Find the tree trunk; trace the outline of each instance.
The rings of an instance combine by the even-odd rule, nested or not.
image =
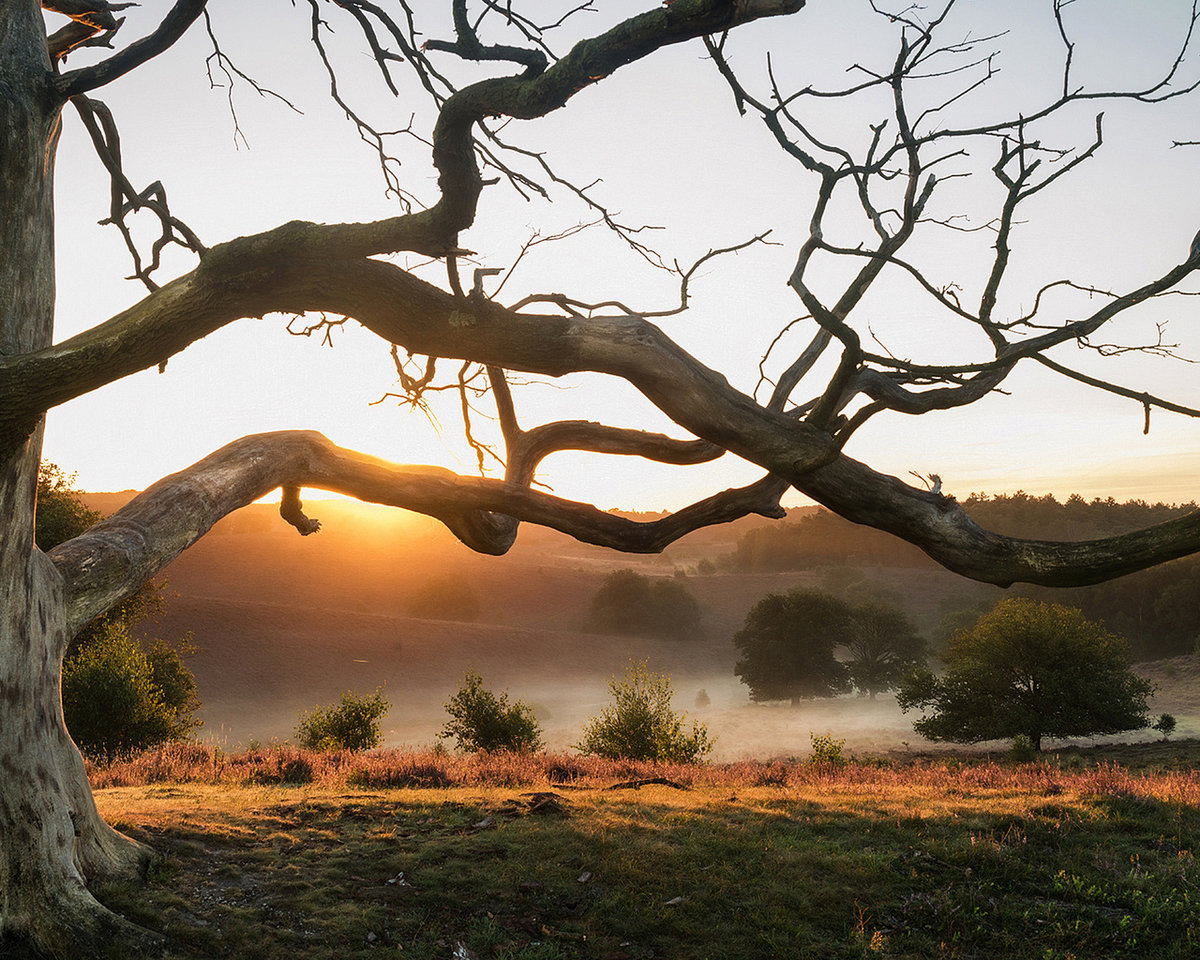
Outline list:
[[[153,946],[157,939],[105,909],[88,892],[87,883],[144,874],[151,852],[105,825],[96,811],[80,754],[66,731],[61,706],[60,673],[68,638],[62,579],[33,541],[36,483],[42,432],[40,425],[26,442],[0,441],[0,772],[0,955],[8,957],[30,950],[54,957],[92,957],[125,942],[138,948]],[[42,348],[52,342],[54,288],[52,175],[60,109],[53,92],[40,8],[36,0],[0,0],[0,354],[15,355]]]

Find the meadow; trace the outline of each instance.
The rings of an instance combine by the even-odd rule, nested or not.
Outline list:
[[[191,660],[203,702],[201,742],[174,745],[88,770],[104,817],[163,854],[148,886],[105,887],[101,897],[121,913],[166,935],[168,959],[332,960],[382,956],[436,960],[755,960],[759,958],[1016,958],[1022,960],[1200,957],[1200,891],[1195,856],[1200,830],[1200,709],[1200,655],[1137,665],[1160,688],[1150,708],[1178,716],[1178,739],[1169,743],[1056,745],[1035,764],[1014,765],[1004,750],[927,753],[891,697],[754,705],[734,675],[731,637],[756,599],[800,585],[831,587],[851,574],[901,598],[926,631],[949,601],[961,604],[998,593],[930,568],[846,568],[755,574],[697,572],[703,560],[732,550],[738,528],[710,530],[659,558],[620,557],[531,530],[505,559],[470,556],[435,530],[322,503],[326,529],[319,538],[295,538],[264,504],[231,518],[168,570],[170,604],[153,631],[172,638],[191,631],[200,650]],[[677,703],[717,736],[716,762],[698,766],[661,766],[588,759],[569,752],[583,722],[607,701],[607,679],[641,657],[673,678]],[[551,752],[534,756],[464,755],[407,744],[431,744],[446,717],[442,708],[468,668],[535,707]],[[686,641],[588,634],[580,629],[590,599],[608,572],[624,567],[681,580],[702,602],[703,631]],[[394,706],[384,721],[384,749],[365,754],[308,752],[285,743],[302,709],[381,686]],[[478,619],[417,616],[410,600],[439,576],[467,585],[481,603]],[[827,731],[846,742],[847,764],[808,763],[809,733]]]
[[[1024,958],[1189,958],[1200,955],[1200,877],[1193,853],[1200,838],[1200,741],[1188,741],[1050,753],[1037,763],[1017,765],[980,756],[857,758],[843,764],[796,760],[677,766],[604,761],[563,754],[472,756],[422,750],[319,754],[284,746],[231,754],[196,744],[168,746],[122,763],[89,768],[100,810],[118,828],[154,846],[163,857],[147,887],[106,887],[101,897],[118,911],[167,935],[169,958],[458,958],[544,960],[567,958]]]

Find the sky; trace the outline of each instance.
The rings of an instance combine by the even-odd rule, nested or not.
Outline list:
[[[772,242],[709,262],[692,282],[692,309],[660,323],[674,339],[741,389],[754,390],[762,355],[779,330],[803,312],[786,283],[810,215],[815,182],[777,148],[758,119],[738,116],[728,90],[697,40],[624,68],[542,120],[508,125],[504,136],[547,155],[562,174],[586,185],[625,222],[661,227],[647,234],[666,259],[688,264],[711,248],[737,244],[770,228]],[[213,29],[236,66],[304,111],[235,83],[236,133],[226,86],[212,87],[204,63],[212,48],[200,22],[170,52],[98,93],[117,116],[127,172],[137,186],[161,179],[174,211],[209,245],[293,220],[363,220],[395,215],[398,204],[385,196],[376,158],[328,96],[329,81],[311,47],[308,6],[284,0],[211,0]],[[461,440],[455,402],[425,413],[378,400],[396,385],[388,345],[351,322],[333,332],[334,347],[286,333],[287,317],[234,322],[171,359],[164,373],[144,371],[50,412],[43,452],[90,490],[141,488],[247,433],[286,428],[318,428],[337,443],[399,462],[438,463],[471,474],[475,456]],[[1196,420],[1157,411],[1145,436],[1141,405],[1068,382],[1026,365],[999,392],[968,408],[920,417],[879,415],[852,438],[847,453],[895,475],[938,473],[952,494],[1016,491],[1184,502],[1195,499],[1200,459]],[[1030,203],[1013,238],[1013,268],[1000,305],[1011,314],[1027,308],[1038,285],[1061,276],[1117,291],[1137,287],[1183,259],[1200,224],[1200,148],[1171,149],[1172,140],[1200,140],[1200,96],[1158,105],[1088,104],[1048,132],[1062,145],[1087,146],[1097,109],[1105,109],[1106,143],[1091,161]],[[108,184],[77,117],[67,111],[57,165],[58,340],[92,327],[143,296],[115,229],[96,225],[107,213]],[[887,67],[896,49],[890,26],[864,3],[814,0],[798,16],[740,29],[730,41],[734,66],[765,96],[767,50],[780,88],[843,86],[854,63]],[[954,106],[956,121],[1034,109],[1060,88],[1062,47],[1046,1],[977,0],[947,22],[947,41],[1010,30],[987,46],[1001,70],[987,85]],[[1142,84],[1168,66],[1186,27],[1191,3],[1079,0],[1064,7],[1077,43],[1074,76],[1088,88]],[[513,271],[498,299],[510,303],[531,292],[556,291],[656,310],[678,301],[678,280],[647,265],[600,227],[536,248]],[[624,509],[668,510],[758,476],[757,468],[729,456],[703,467],[677,468],[566,452],[547,460],[539,478],[559,495]],[[934,311],[909,282],[886,283],[862,307],[864,337],[912,358],[984,358],[982,339]],[[484,191],[477,224],[461,238],[486,267],[510,268],[525,241],[589,220],[589,212],[563,191],[529,202],[501,183]],[[626,385],[583,375],[523,385],[516,395],[522,424],[577,417],[683,434]],[[381,128],[431,128],[429,105],[410,82],[395,99],[382,87],[347,18],[328,7],[341,92]],[[1190,406],[1200,406],[1195,365],[1136,354],[1103,359],[1067,344],[1053,355],[1070,364]],[[957,284],[977,299],[990,237],[931,227],[912,244],[934,284]],[[1104,337],[1116,343],[1143,342],[1162,320],[1183,354],[1200,358],[1200,299],[1172,298],[1148,304]],[[983,175],[945,183],[937,201],[942,215],[968,214],[976,224],[992,216],[999,193],[988,173],[998,145],[990,142],[961,163]],[[842,143],[863,144],[875,104],[815,104],[805,117]],[[425,143],[402,136],[395,143],[404,188],[431,204],[437,188]],[[644,8],[642,4],[600,1],[549,38],[557,50]],[[812,334],[804,324],[782,338],[766,369],[784,367]],[[165,6],[131,8],[123,43],[148,31]],[[421,0],[417,16],[431,15],[429,36],[448,36],[443,5]],[[832,293],[845,268],[828,262],[816,280],[820,292]],[[839,212],[828,225],[851,244],[860,228]],[[193,268],[189,255],[170,256],[159,281]],[[1061,320],[1087,304],[1065,297],[1051,305]],[[532,8],[550,20],[572,5],[544,2]],[[445,287],[444,267],[419,267],[420,276]],[[1200,55],[1184,65],[1184,80],[1200,77]],[[445,64],[458,79],[484,75]],[[68,66],[104,55],[83,50]]]

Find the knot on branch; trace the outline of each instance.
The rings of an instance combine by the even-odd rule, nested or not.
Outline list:
[[[308,518],[303,512],[298,487],[283,487],[280,508],[280,514],[282,518],[297,529],[303,537],[320,531],[321,524],[319,520]]]

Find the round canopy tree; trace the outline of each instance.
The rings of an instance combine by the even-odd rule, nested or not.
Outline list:
[[[970,743],[1026,735],[1036,751],[1041,749],[1042,739],[1117,733],[1148,726],[1147,701],[1153,685],[1130,671],[1128,643],[1087,619],[1077,609],[1022,599],[1011,599],[1002,602],[968,629],[952,636],[945,658],[947,670],[940,678],[926,672],[914,676],[903,684],[898,699],[904,711],[916,708],[928,711],[914,723],[914,730],[932,740]]]
[[[299,503],[305,485],[422,512],[443,521],[470,549],[502,555],[525,520],[624,551],[654,552],[696,528],[754,513],[780,517],[779,497],[791,487],[848,518],[902,536],[954,571],[988,582],[1069,585],[1100,581],[1200,550],[1200,511],[1140,532],[1073,544],[1013,539],[980,528],[932,474],[920,487],[876,471],[844,452],[865,422],[966,407],[1009,385],[1014,370],[1035,367],[1152,410],[1197,416],[1196,408],[1114,381],[1097,361],[1140,347],[1160,357],[1174,352],[1167,339],[1107,333],[1156,298],[1188,292],[1200,262],[1195,226],[1156,228],[1155,258],[1107,280],[1072,277],[1079,242],[1035,278],[1010,270],[1024,223],[1059,213],[1044,203],[1099,153],[1105,137],[1098,111],[1148,106],[1190,94],[1194,8],[1176,3],[1178,42],[1151,71],[1109,82],[1095,66],[1118,71],[1125,57],[1099,56],[1086,76],[1076,30],[1093,27],[1079,5],[1047,2],[1039,27],[1061,54],[1056,77],[1041,71],[1020,101],[990,95],[1003,58],[1004,30],[971,22],[980,5],[952,3],[932,12],[904,3],[863,6],[871,30],[842,30],[847,4],[811,11],[803,0],[677,0],[590,30],[591,3],[545,27],[514,4],[477,0],[424,4],[304,0],[264,14],[265,5],[176,0],[168,12],[104,0],[4,0],[0,6],[0,607],[0,938],[21,938],[52,957],[92,957],[113,943],[156,945],[157,938],[104,910],[88,885],[141,874],[151,854],[101,821],[61,715],[60,663],[78,628],[129,596],[228,513],[281,487],[281,514],[304,535],[319,529]],[[308,314],[308,333],[354,318],[393,351],[402,398],[419,405],[449,386],[468,414],[487,392],[496,406],[502,479],[387,463],[301,430],[247,436],[151,486],[114,516],[46,552],[34,547],[34,504],[45,412],[136,372],[157,367],[222,326],[271,313]],[[226,26],[275,41],[277,24],[257,17],[303,17],[316,71],[377,160],[391,205],[376,218],[328,224],[295,219],[257,234],[206,242],[168,202],[166,182],[134,175],[107,99],[162,80],[151,61],[212,41],[211,64],[232,82],[252,82],[216,44]],[[513,128],[563,130],[532,121],[613,88],[609,76],[690,41],[729,93],[710,110],[733,109],[761,120],[766,138],[795,173],[775,236],[759,233],[679,263],[647,247],[648,234],[621,221],[603,183],[573,184],[542,145],[517,142]],[[480,205],[484,190],[564,199],[679,285],[678,305],[637,307],[621,289],[600,297],[529,288],[501,302],[487,248],[472,254],[463,235],[488,210],[499,225],[525,221]],[[69,125],[91,140],[109,182],[96,207],[127,244],[144,298],[76,335],[55,343],[54,183],[58,138]],[[659,326],[689,305],[689,284],[720,255],[781,240],[793,246],[785,279],[803,311],[766,319],[764,396],[704,365]],[[676,464],[706,463],[728,452],[761,470],[762,479],[643,523],[534,488],[539,463],[562,449],[635,456]],[[626,382],[687,435],[682,438],[577,419],[523,426],[506,371],[554,377],[584,372]],[[965,339],[921,334],[914,345],[875,346],[880,317],[894,312],[902,329],[921,311]],[[794,39],[853,47],[827,78],[814,75]],[[759,178],[764,168],[695,162],[672,175]],[[357,112],[353,93],[373,82],[393,100],[376,121]],[[388,150],[408,135],[433,166],[409,176]],[[735,339],[746,337],[758,282],[739,296]],[[789,70],[761,52],[788,28]],[[614,117],[657,100],[624,96]],[[1129,175],[1145,179],[1146,152],[1139,149]],[[295,213],[323,192],[306,183]],[[789,18],[765,31],[754,22]]]
[[[816,590],[798,589],[785,594],[770,594],[758,601],[747,615],[744,627],[734,635],[734,643],[741,655],[735,667],[735,673],[750,689],[750,696],[754,701],[791,700],[795,705],[802,699],[835,696],[848,691],[851,685],[848,667],[836,659],[834,650],[849,641],[854,620],[852,608],[840,599]]]
[[[847,643],[848,653],[846,664],[850,680],[857,691],[873,700],[877,694],[895,688],[906,674],[925,663],[926,644],[904,612],[893,606],[868,603],[853,607]]]

